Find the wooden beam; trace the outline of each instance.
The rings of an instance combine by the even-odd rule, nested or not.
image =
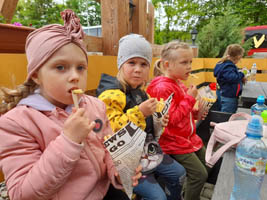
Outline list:
[[[161,45],[151,44],[153,57],[160,57],[162,48],[163,48],[163,45]]]
[[[103,54],[106,55],[117,55],[118,49],[118,42],[121,37],[128,34],[129,28],[129,0],[101,0],[101,16],[102,26],[103,48]]]
[[[148,2],[148,12],[147,19],[148,17],[147,30],[147,40],[152,44],[154,44],[154,7],[152,3],[153,2]]]
[[[0,53],[24,53],[25,51],[25,47],[26,39],[29,33],[36,29],[28,27],[22,26],[18,26],[7,24],[1,24],[0,22]]]
[[[87,51],[92,52],[103,52],[103,39],[102,37],[98,37],[86,35],[83,42],[84,42],[84,43],[86,47]]]
[[[5,19],[7,23],[11,23],[11,21],[15,12],[18,1],[19,0],[0,0],[0,12],[3,16]]]
[[[147,0],[133,0],[133,5],[134,3],[135,7],[132,19],[132,32],[135,33],[142,35],[146,38],[147,38]]]

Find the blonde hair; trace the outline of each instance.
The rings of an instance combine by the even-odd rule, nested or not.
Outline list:
[[[125,81],[124,76],[122,69],[123,68],[120,68],[117,74],[117,79],[121,85],[124,92],[126,92],[126,89],[128,85],[129,84]]]
[[[12,89],[6,88],[4,87],[0,88],[0,115],[5,113],[15,107],[21,99],[26,97],[34,92],[34,91],[38,86],[35,82],[30,79],[29,81],[22,84],[16,87],[16,89]]]
[[[230,44],[232,45],[228,45],[225,51],[223,56],[219,62],[222,63],[226,61],[227,60],[231,60],[231,61],[235,60],[240,56],[242,57],[244,53],[244,50],[241,45],[237,44]]]
[[[187,43],[181,42],[177,40],[174,40],[164,45],[161,51],[161,58],[156,61],[154,65],[154,68],[153,73],[155,77],[158,76],[164,75],[164,69],[162,65],[163,62],[166,61],[173,61],[176,59],[177,55],[176,49],[185,49],[192,50],[190,46]]]
[[[117,76],[117,79],[121,85],[124,92],[126,92],[127,85],[128,86],[130,86],[125,79],[123,69],[122,71],[122,67],[121,67],[118,72],[116,78]],[[147,80],[145,80],[141,86],[142,91],[143,90],[148,80],[148,78],[147,76]]]

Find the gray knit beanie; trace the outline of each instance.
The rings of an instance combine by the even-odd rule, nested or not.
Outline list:
[[[123,37],[119,40],[119,47],[118,51],[117,64],[119,70],[123,64],[128,60],[132,58],[137,57],[145,59],[149,64],[151,64],[152,58],[152,49],[150,44],[142,35],[136,34],[130,34]]]

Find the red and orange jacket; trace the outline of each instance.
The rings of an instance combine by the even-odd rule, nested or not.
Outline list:
[[[147,89],[147,92],[151,97],[162,98],[165,100],[174,92],[173,98],[169,112],[169,122],[164,132],[160,138],[159,142],[163,151],[168,154],[185,154],[194,152],[199,150],[203,145],[201,138],[196,134],[196,128],[195,124],[194,119],[196,119],[197,111],[192,109],[196,102],[195,98],[191,96],[186,93],[188,89],[185,86],[182,82],[173,80],[169,78],[160,76],[153,79]]]

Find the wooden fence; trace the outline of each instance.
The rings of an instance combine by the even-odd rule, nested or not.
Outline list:
[[[26,70],[27,62],[25,54],[0,54],[0,71],[1,77],[0,82],[0,86],[10,87],[14,87],[19,84],[23,83],[26,77],[27,72]],[[89,61],[88,66],[88,74],[87,89],[89,90],[96,89],[99,82],[101,73],[106,73],[112,75],[116,75],[118,71],[116,63],[118,57],[114,56],[88,56]],[[213,69],[215,65],[219,59],[211,58],[194,58],[192,65],[192,72],[198,76],[198,79],[193,78],[189,78],[186,84],[194,84],[200,86],[205,83],[215,82],[215,79],[213,75]],[[239,67],[243,67],[246,66],[249,70],[254,62],[257,64],[258,72],[256,79],[259,81],[267,82],[267,74],[265,73],[267,70],[267,59],[253,59],[250,58],[246,59],[242,59],[238,64]],[[153,68],[151,66],[150,74],[150,78],[153,78],[152,74]],[[154,57],[152,64],[156,61],[157,57]]]
[[[118,46],[118,42],[121,37],[130,33],[135,33],[143,35],[152,45],[153,51],[153,55],[156,56],[160,54],[161,45],[154,45],[154,5],[146,0],[133,0],[134,7],[130,10],[129,0],[95,0],[101,3],[101,9],[102,35],[101,37],[87,36],[84,41],[88,51],[93,52],[101,52],[105,55],[117,55]],[[23,53],[26,38],[29,33],[34,30],[34,28],[26,27],[19,27],[7,24],[0,24],[0,53]],[[14,13],[18,0],[0,0],[0,13],[10,22]]]

